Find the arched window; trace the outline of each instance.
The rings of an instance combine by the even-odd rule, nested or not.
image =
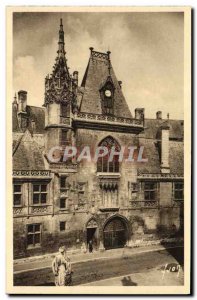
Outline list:
[[[119,152],[120,150],[120,146],[117,142],[116,140],[109,136],[100,142],[99,147],[106,147],[108,150],[108,154],[103,157],[99,157],[97,163],[97,172],[119,172],[119,157],[118,155],[114,155],[112,161],[109,161],[109,159],[112,147],[116,152]]]

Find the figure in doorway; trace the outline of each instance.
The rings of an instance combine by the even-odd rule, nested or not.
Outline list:
[[[93,243],[91,239],[88,244],[89,252],[92,253],[93,251]]]
[[[53,273],[55,276],[55,285],[58,286],[68,286],[72,285],[72,270],[70,261],[69,257],[66,256],[66,250],[64,246],[62,246],[59,248],[59,252],[55,257],[52,263],[52,267]]]

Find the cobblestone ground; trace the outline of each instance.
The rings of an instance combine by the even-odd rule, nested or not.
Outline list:
[[[169,249],[151,252],[136,254],[130,256],[119,257],[115,258],[99,259],[91,261],[81,262],[75,263],[73,266],[73,285],[89,284],[94,285],[115,285],[183,285],[183,271],[180,272],[179,278],[176,273],[166,273],[163,280],[162,277],[162,267],[168,263],[179,263],[182,267],[183,270],[183,248],[179,247],[177,248]],[[17,285],[31,286],[40,285],[54,285],[54,280],[51,268],[47,267],[43,269],[24,272],[14,275],[14,284]],[[103,283],[99,280],[104,280]]]

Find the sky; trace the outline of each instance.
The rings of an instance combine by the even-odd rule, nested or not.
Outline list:
[[[28,91],[28,105],[42,106],[44,102],[44,80],[47,74],[51,73],[55,60],[57,48],[60,17],[63,19],[65,38],[65,47],[68,67],[71,73],[75,70],[79,71],[79,82],[81,83],[90,55],[89,47],[93,47],[97,51],[104,52],[111,51],[111,60],[117,79],[122,81],[122,90],[133,116],[135,108],[145,108],[145,118],[155,118],[157,111],[162,111],[163,119],[170,113],[170,119],[183,119],[184,81],[184,18],[183,13],[167,12],[158,12],[146,13],[140,12],[118,13],[87,13],[67,12],[62,13],[52,12],[48,13],[42,12],[26,12],[24,13],[14,13],[13,22],[13,95],[21,89]]]

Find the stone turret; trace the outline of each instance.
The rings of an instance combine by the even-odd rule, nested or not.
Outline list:
[[[78,71],[73,72],[73,78],[69,72],[67,64],[64,37],[64,33],[62,19],[60,19],[59,37],[58,44],[57,56],[55,60],[52,73],[46,76],[45,81],[45,94],[44,107],[46,108],[45,113],[46,143],[46,148],[48,152],[52,147],[65,144],[65,140],[71,139],[71,122],[72,114],[76,105],[76,97],[78,81]]]

